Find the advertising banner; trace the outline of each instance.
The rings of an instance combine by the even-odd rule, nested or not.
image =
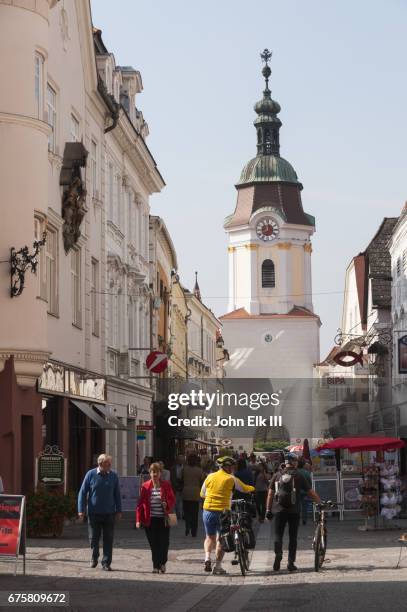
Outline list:
[[[18,556],[20,541],[24,509],[24,496],[14,495],[0,495],[0,556]]]

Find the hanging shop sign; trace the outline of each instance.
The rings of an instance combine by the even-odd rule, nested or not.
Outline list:
[[[398,339],[398,364],[399,374],[403,374],[407,373],[407,335],[406,335]]]
[[[63,453],[59,450],[58,446],[46,446],[43,452],[37,457],[37,481],[47,485],[59,485],[64,483],[65,479],[65,461]]]
[[[160,373],[167,369],[168,365],[168,358],[166,354],[160,351],[153,351],[146,357],[146,365],[148,369],[151,373]]]
[[[137,431],[151,431],[155,429],[155,426],[150,424],[144,424],[142,425],[137,425]]]
[[[3,495],[0,495],[0,558],[14,558],[17,565],[18,555],[23,553],[24,559],[24,574],[25,572],[25,497],[21,495]]]
[[[343,367],[350,367],[354,366],[358,363],[363,367],[363,353],[357,353],[353,351],[342,351],[333,357],[335,362],[339,365]]]
[[[138,431],[137,432],[137,440],[140,441],[146,440],[146,431],[142,430]]]
[[[69,368],[57,363],[47,362],[43,368],[43,373],[38,380],[38,392],[46,394],[70,396],[76,398],[83,398],[98,402],[106,402],[106,379],[86,372]]]

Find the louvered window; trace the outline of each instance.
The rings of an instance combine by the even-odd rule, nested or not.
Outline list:
[[[275,267],[273,261],[269,259],[263,261],[262,268],[262,288],[275,288]]]

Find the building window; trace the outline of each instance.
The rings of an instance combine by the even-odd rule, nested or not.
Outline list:
[[[48,123],[51,128],[51,132],[49,135],[48,144],[48,148],[50,152],[55,152],[56,146],[56,92],[48,83],[47,88],[47,113]]]
[[[90,168],[91,172],[91,183],[92,197],[95,198],[98,196],[97,185],[97,144],[93,139],[91,142]]]
[[[72,307],[72,321],[73,325],[80,327],[81,325],[81,257],[81,253],[80,249],[75,249],[71,251],[71,285]]]
[[[275,288],[275,267],[273,261],[269,259],[263,260],[262,269],[262,288]]]
[[[45,263],[45,247],[41,248],[37,257],[38,263],[36,274],[38,279],[38,291],[37,296],[44,300],[47,300],[46,270]],[[34,218],[34,236],[36,241],[42,240],[45,227],[44,222],[44,218],[40,216]]]
[[[113,165],[109,163],[109,218],[112,222],[113,220],[114,198],[114,178]]]
[[[118,174],[116,177],[116,219],[115,223],[118,228],[122,229],[122,215],[121,194],[121,178]]]
[[[91,269],[92,269],[91,280],[91,308],[92,330],[93,335],[99,336],[99,262],[95,259],[92,258]]]
[[[43,101],[44,81],[43,77],[44,71],[44,60],[41,54],[35,52],[35,115],[38,119],[43,120]]]
[[[134,230],[134,207],[132,195],[130,191],[128,193],[128,240],[130,244],[133,244]]]
[[[46,249],[45,253],[46,267],[46,299],[48,303],[48,312],[54,315],[58,315],[58,287],[57,283],[58,277],[58,272],[57,268],[58,264],[58,234],[56,230],[48,226],[47,231]]]
[[[80,124],[78,119],[74,116],[76,115],[71,114],[70,131],[70,138],[72,142],[79,142],[80,138],[79,132],[80,128]]]

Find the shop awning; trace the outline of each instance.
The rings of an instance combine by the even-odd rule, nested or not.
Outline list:
[[[87,402],[76,400],[71,399],[70,402],[73,405],[92,420],[96,424],[102,429],[109,430],[118,430],[119,427],[112,422],[109,422],[98,413],[93,405]],[[120,429],[126,428],[120,423]],[[98,410],[101,410],[101,406],[98,406]]]
[[[381,451],[397,449],[405,447],[405,442],[399,438],[379,437],[375,437],[357,437],[351,438],[341,437],[327,442],[316,448],[317,451],[325,449],[346,449],[352,452],[383,450]]]
[[[108,422],[114,425],[115,425],[114,429],[121,430],[129,431],[131,429],[127,427],[120,421],[120,419],[119,418],[111,414],[111,410],[109,406],[104,405],[100,404],[101,405],[93,405],[93,408],[98,410],[104,414]]]

